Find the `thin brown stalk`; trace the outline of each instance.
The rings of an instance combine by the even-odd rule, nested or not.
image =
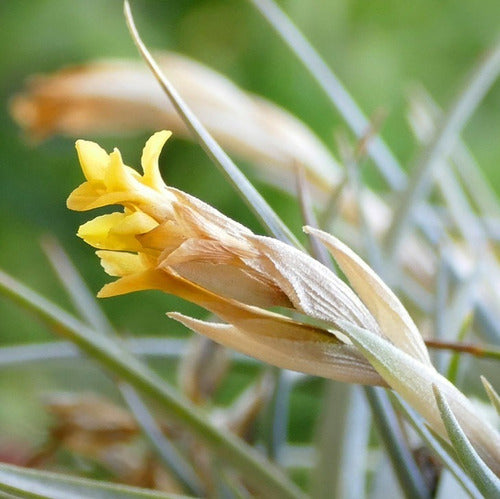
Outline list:
[[[458,342],[452,342],[440,340],[434,340],[426,339],[425,343],[427,347],[439,350],[447,350],[457,352],[465,353],[482,358],[489,358],[497,360],[500,360],[500,349],[487,345],[483,346],[472,343]]]

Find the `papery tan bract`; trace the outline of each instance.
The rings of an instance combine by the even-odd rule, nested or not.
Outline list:
[[[376,273],[357,255],[348,247],[332,235],[311,227],[306,227],[305,231],[317,238],[326,246],[358,295],[376,319],[385,336],[401,349],[427,365],[431,364],[427,349],[417,327],[400,301]]]

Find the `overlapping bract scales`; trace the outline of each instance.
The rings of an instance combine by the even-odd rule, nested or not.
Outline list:
[[[158,289],[198,304],[222,319],[224,323],[208,322],[173,312],[168,315],[194,330],[224,345],[279,367],[353,383],[388,385],[394,389],[424,416],[436,432],[446,436],[432,392],[432,386],[436,385],[445,393],[461,424],[483,458],[493,467],[499,462],[500,437],[490,426],[481,423],[468,400],[431,365],[426,347],[416,326],[399,300],[374,271],[346,246],[329,234],[310,228],[305,229],[326,245],[350,282],[352,289],[326,267],[303,252],[275,239],[257,235],[196,198],[164,184],[159,173],[158,160],[162,148],[170,133],[163,131],[155,134],[147,142],[142,157],[142,175],[124,164],[117,149],[109,155],[95,144],[83,141],[77,143],[79,158],[87,181],[70,195],[67,203],[70,208],[81,210],[116,204],[124,206],[122,211],[101,216],[79,227],[79,236],[96,248],[104,269],[119,279],[104,286],[99,296],[111,296],[147,289]],[[306,324],[267,309],[276,306],[286,307],[307,317]]]
[[[158,169],[158,159],[161,148],[170,135],[166,132],[158,132],[146,144],[142,158],[143,176],[125,165],[117,149],[109,155],[94,143],[77,141],[79,157],[87,181],[69,196],[68,205],[71,209],[85,210],[110,204],[121,204],[123,211],[100,216],[80,227],[79,236],[98,249],[97,253],[106,272],[120,279],[103,287],[99,296],[111,296],[143,289],[160,289],[199,304],[231,324],[233,328],[217,339],[246,353],[289,368],[349,381],[372,384],[384,384],[380,378],[351,345],[344,344],[333,334],[265,310],[275,306],[287,307],[323,319],[338,317],[373,329],[381,334],[371,314],[347,285],[309,256],[278,241],[254,234],[248,229],[192,196],[163,184]],[[324,301],[312,300],[313,280],[324,289],[317,291]],[[303,361],[296,362],[299,352]],[[325,269],[328,278],[325,286]]]

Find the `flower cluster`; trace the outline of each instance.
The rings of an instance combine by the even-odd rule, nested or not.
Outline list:
[[[327,268],[303,252],[277,240],[257,235],[196,198],[164,184],[159,171],[158,157],[170,133],[163,131],[153,135],[147,142],[142,155],[142,175],[124,163],[118,150],[108,153],[93,142],[77,141],[77,150],[86,181],[69,196],[68,207],[75,210],[88,210],[109,205],[123,205],[123,211],[100,216],[80,227],[78,235],[95,248],[106,272],[120,279],[104,286],[98,295],[105,297],[146,289],[159,289],[198,304],[221,318],[225,323],[206,322],[176,313],[167,314],[192,329],[224,345],[280,367],[353,383],[391,386],[423,415],[437,432],[447,437],[434,397],[432,386],[437,385],[447,397],[464,430],[488,463],[498,463],[499,435],[476,416],[468,400],[431,365],[426,347],[418,330],[402,304],[371,268],[346,246],[329,234],[309,227],[304,229],[318,238],[330,251],[350,283],[351,288]],[[268,310],[276,306],[285,307],[311,320],[301,322]],[[320,320],[322,327],[310,325],[315,320]]]
[[[97,253],[106,272],[120,279],[104,286],[99,293],[99,297],[108,297],[145,289],[159,289],[198,304],[222,318],[227,324],[208,323],[172,313],[172,317],[226,345],[279,366],[352,382],[371,384],[385,384],[376,372],[351,345],[322,329],[298,322],[267,310],[276,306],[287,307],[328,321],[334,315],[362,326],[378,327],[371,315],[349,287],[309,256],[274,239],[255,235],[250,230],[194,197],[164,184],[159,172],[158,159],[162,148],[171,133],[163,131],[155,134],[147,142],[142,157],[143,175],[125,165],[118,149],[109,154],[95,143],[79,140],[76,146],[86,182],[73,191],[67,202],[69,209],[81,211],[119,203],[124,207],[123,211],[100,216],[81,226],[77,234],[97,249]],[[326,295],[317,286],[324,287],[325,270],[331,274],[334,286]]]

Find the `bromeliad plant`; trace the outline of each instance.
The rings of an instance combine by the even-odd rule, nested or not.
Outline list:
[[[95,249],[107,274],[118,278],[101,289],[100,298],[155,288],[199,305],[224,322],[209,322],[171,311],[167,315],[213,341],[278,367],[348,383],[389,388],[396,394],[396,404],[472,496],[480,494],[467,478],[468,474],[486,497],[499,491],[500,459],[500,434],[478,414],[470,401],[432,365],[424,340],[404,306],[381,278],[349,247],[311,222],[303,230],[330,252],[349,285],[328,266],[311,257],[297,245],[287,229],[186,106],[138,38],[130,13],[126,8],[130,30],[144,57],[173,104],[163,108],[163,95],[137,64],[100,63],[35,81],[27,94],[15,98],[11,106],[15,118],[37,136],[58,132],[69,134],[162,127],[165,120],[179,134],[193,133],[211,157],[222,168],[273,237],[259,236],[200,200],[163,182],[157,160],[171,132],[159,131],[148,140],[142,154],[142,173],[126,165],[117,149],[109,153],[93,142],[78,140],[75,146],[86,181],[70,194],[68,208],[79,211],[119,205],[121,210],[100,216],[82,225],[77,234]],[[415,280],[410,284],[428,287],[437,262],[432,249],[415,233],[401,239],[410,208],[405,205],[392,224],[389,208],[367,189],[356,199],[360,187],[341,172],[338,164],[305,125],[271,104],[248,95],[219,75],[188,60],[172,55],[162,58],[162,66],[186,91],[195,111],[208,124],[207,128],[230,150],[258,164],[263,178],[291,187],[297,166],[301,167],[319,205],[336,205],[332,191],[341,190],[340,216],[350,238],[364,227],[378,236],[388,231],[390,255],[400,243],[406,248],[400,262],[394,262],[396,281],[403,273]],[[183,421],[215,454],[240,471],[247,490],[256,490],[273,497],[299,497],[301,493],[268,463],[260,461],[237,439],[222,434],[109,337],[100,337],[0,274],[0,289],[29,306],[119,376],[160,402],[176,422]],[[428,157],[434,160],[444,149],[445,138],[471,108],[465,105],[445,125],[429,148]],[[271,2],[254,0],[256,5],[285,39],[294,32]],[[428,497],[430,491],[420,485],[410,459],[402,458],[401,484],[414,472],[414,483],[404,492],[411,497]],[[199,483],[177,467],[178,477],[186,479],[186,489],[199,494]],[[367,147],[376,162],[383,156],[379,140]],[[120,96],[108,94],[109,80],[122,80]],[[420,188],[413,190],[411,181],[408,190],[410,202],[417,205]],[[416,175],[418,187],[424,181],[430,159]],[[121,387],[127,401],[136,400],[128,388]],[[0,490],[16,491],[3,483],[0,468]],[[295,34],[296,48],[307,43]],[[149,440],[161,439],[154,427]],[[2,470],[12,478],[20,470]],[[484,246],[491,261],[495,259],[488,246]],[[57,486],[59,478],[46,477]],[[493,401],[499,398],[490,386]],[[196,455],[197,442],[189,450]]]

